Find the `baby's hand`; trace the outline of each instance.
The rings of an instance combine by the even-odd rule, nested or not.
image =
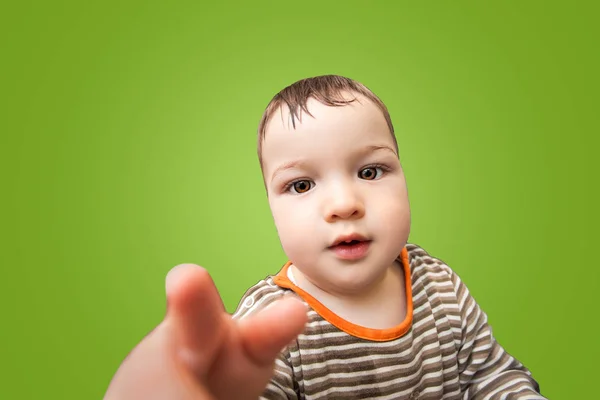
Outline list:
[[[297,300],[287,299],[246,320],[235,321],[226,313],[213,281],[205,270],[193,265],[182,265],[172,269],[167,278],[167,314],[164,320],[146,337],[138,344],[122,363],[109,386],[104,400],[162,399],[177,400],[257,399],[265,388],[273,372],[274,361],[280,351],[303,330],[307,318],[305,306]]]

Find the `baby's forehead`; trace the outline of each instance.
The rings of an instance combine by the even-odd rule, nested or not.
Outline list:
[[[352,114],[352,118],[370,117],[374,114],[380,115],[381,111],[368,99],[358,94],[348,94],[344,95],[343,101],[348,102],[345,104],[329,104],[317,98],[311,97],[303,104],[292,107],[285,103],[280,104],[274,111],[266,126],[265,133],[266,137],[269,130],[276,129],[283,129],[287,131],[297,130],[303,125],[309,124],[311,128],[317,127],[320,125],[334,125],[338,122],[342,123],[341,119]]]
[[[334,153],[346,148],[356,152],[355,146],[375,146],[386,145],[393,148],[396,146],[382,111],[374,104],[363,100],[357,100],[348,104],[331,106],[324,104],[316,98],[307,103],[306,107],[296,112],[285,106],[279,108],[267,126],[263,140],[263,151],[265,157],[278,159],[292,153],[296,158],[303,156],[303,151],[311,154]]]

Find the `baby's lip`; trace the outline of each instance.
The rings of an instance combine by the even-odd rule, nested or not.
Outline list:
[[[334,247],[341,244],[345,243],[349,243],[353,241],[363,242],[368,241],[369,241],[369,239],[362,235],[357,233],[353,233],[353,234],[338,236],[335,240],[330,246],[330,247]]]

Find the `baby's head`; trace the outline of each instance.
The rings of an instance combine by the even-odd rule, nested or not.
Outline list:
[[[353,293],[363,290],[379,279],[397,258],[407,241],[410,228],[410,212],[406,184],[398,155],[398,149],[391,120],[386,107],[375,94],[358,82],[339,76],[320,76],[299,81],[282,90],[269,104],[259,126],[258,153],[271,210],[283,248],[287,256],[306,278],[321,289],[336,293]],[[339,240],[351,242],[338,244]]]

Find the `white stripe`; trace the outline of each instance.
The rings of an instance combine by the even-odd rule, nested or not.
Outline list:
[[[548,400],[545,398],[538,394],[527,394],[525,395],[520,395],[518,399],[521,400]]]
[[[413,330],[415,330],[421,326],[427,323],[433,322],[433,316],[434,315],[430,314],[426,317],[418,321],[413,324]]]
[[[295,397],[295,393],[294,393],[293,389],[285,387],[283,388],[275,385],[271,382],[269,382],[266,388],[272,391],[281,395],[283,394],[287,394],[286,399],[288,395],[289,396]],[[266,400],[268,399],[264,397],[260,397],[260,399],[264,399]]]
[[[427,280],[431,279],[432,280],[435,278],[442,278],[447,277],[447,273],[445,271],[435,272],[428,271],[424,271],[424,273],[411,283],[414,287],[420,284],[422,280]],[[431,283],[441,285],[445,283],[441,282],[436,282],[434,281],[427,285],[430,287]],[[413,274],[417,273],[413,270]]]
[[[465,285],[463,286],[461,281],[456,275],[456,283],[454,286],[454,291],[457,295],[458,298],[459,290],[462,286],[463,290],[464,288],[463,292],[462,297],[458,299],[459,310],[460,309],[464,309],[465,302],[466,302],[469,297],[469,292]]]
[[[418,307],[413,310],[413,314],[416,315],[422,312],[427,309],[431,309],[431,314],[436,314],[437,310],[444,308],[444,304],[443,303],[432,309],[431,308],[431,302],[425,302],[424,304]]]
[[[517,387],[513,388],[508,392],[504,392],[500,398],[502,400],[506,400],[510,395],[512,398],[516,397],[520,400],[522,399],[522,395],[526,393],[526,392],[530,392],[532,391],[529,380],[527,381],[525,385],[520,385]]]
[[[499,373],[499,371],[505,371],[510,364],[511,364],[512,360],[508,359],[504,364],[500,365],[495,368],[491,370],[484,376],[482,381],[477,385],[480,389],[484,388],[491,383],[494,379]],[[473,375],[476,371],[467,370],[463,372],[463,377],[466,379],[461,379],[464,383],[468,383],[468,377]]]
[[[280,358],[276,358],[275,361],[276,366],[279,366],[285,369],[290,369],[289,365],[288,365],[281,360]]]
[[[496,364],[503,356],[507,355],[503,350],[499,351],[498,352],[496,356],[492,358],[487,360],[487,362],[482,365],[481,365],[480,369],[484,370]],[[483,380],[486,378],[485,377],[481,379],[478,379],[478,382]]]
[[[528,379],[520,377],[522,378],[520,378],[514,379],[496,388],[485,397],[487,399],[491,399],[497,394],[507,388],[516,384],[517,383],[528,383]]]
[[[442,299],[449,299],[451,300],[456,298],[456,294],[453,292],[434,292],[434,293],[428,296],[429,303],[430,303],[434,300],[439,298]],[[417,300],[421,297],[426,296],[428,295],[426,291],[420,291],[417,295],[413,296],[413,303],[417,303],[418,301]]]
[[[348,333],[341,331],[335,331],[337,332],[320,333],[300,334],[297,339],[308,342],[315,341],[320,341],[324,339],[343,337],[349,336]]]

